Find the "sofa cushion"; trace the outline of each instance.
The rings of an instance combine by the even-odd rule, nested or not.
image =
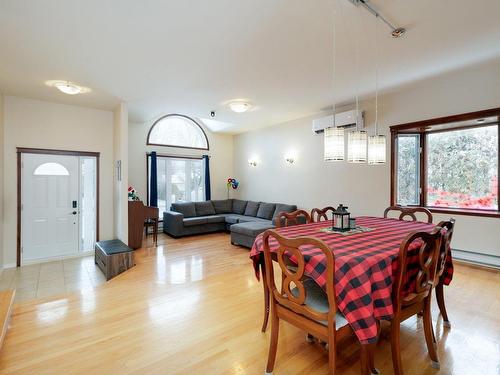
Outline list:
[[[243,235],[254,237],[268,229],[274,228],[269,221],[263,222],[258,221],[256,222],[251,222],[236,224],[231,226],[231,232],[237,233]]]
[[[232,211],[232,201],[231,199],[228,199],[224,200],[213,200],[211,201],[215,210],[215,213],[218,214],[231,213]]]
[[[276,204],[272,203],[260,203],[258,211],[256,216],[264,219],[271,220],[273,216],[276,206]]]
[[[259,203],[257,202],[252,201],[248,201],[245,210],[244,215],[247,216],[253,216],[253,217],[257,216],[257,214],[259,207]]]
[[[184,218],[188,218],[197,216],[196,215],[195,206],[193,202],[183,202],[179,203],[172,203],[171,207],[171,211],[175,211],[180,213],[183,214]]]
[[[211,201],[204,201],[202,202],[194,202],[195,206],[196,216],[200,216],[215,215],[215,210],[213,205]]]
[[[189,227],[187,226],[192,226],[206,224],[208,222],[206,217],[192,217],[188,218],[184,218],[183,221],[184,226]]]
[[[232,211],[236,214],[238,214],[243,215],[245,211],[248,201],[244,200],[235,199],[233,200],[233,204]]]
[[[207,221],[207,223],[224,223],[225,221],[225,217],[222,215],[212,215],[208,216],[204,216],[200,218],[205,218]]]
[[[235,224],[239,222],[244,217],[243,215],[231,214],[229,215],[225,215],[225,222],[229,224]]]
[[[271,221],[269,220],[257,217],[249,216],[243,216],[239,219],[239,223],[252,222],[266,222],[270,224],[271,224]]]
[[[272,217],[275,218],[281,212],[288,212],[286,213],[292,212],[297,210],[297,206],[296,205],[292,205],[286,204],[277,203],[276,206],[274,213]]]

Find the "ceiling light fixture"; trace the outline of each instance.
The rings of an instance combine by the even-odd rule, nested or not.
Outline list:
[[[69,82],[60,82],[55,84],[55,87],[62,92],[69,95],[75,95],[81,93],[82,89],[78,86]]]
[[[248,102],[243,100],[235,100],[228,102],[228,106],[230,110],[236,113],[242,113],[246,112],[252,108],[252,104]]]
[[[356,77],[357,78],[356,85],[356,129],[348,133],[348,150],[347,161],[350,163],[365,163],[367,160],[367,135],[366,131],[358,130],[358,125],[360,122],[358,117],[360,113],[359,108],[359,38],[357,35],[355,38],[355,55]]]
[[[335,102],[335,84],[336,62],[336,9],[334,12],[333,39],[333,74],[332,78],[333,96],[333,121],[332,126],[325,129],[324,134],[324,162],[343,161],[345,156],[345,150],[344,141],[345,137],[344,133],[344,129],[340,127],[336,127],[335,118],[336,105]]]
[[[373,165],[382,164],[386,164],[386,136],[378,134],[378,66],[378,61],[379,57],[378,50],[378,17],[377,15],[375,26],[375,94],[375,135],[368,137],[368,164]]]
[[[57,89],[63,93],[70,95],[73,95],[85,93],[92,91],[90,89],[86,87],[80,86],[69,81],[55,80],[49,80],[51,81],[46,81],[46,85],[57,88]]]
[[[391,33],[392,37],[397,38],[401,37],[402,36],[406,33],[406,29],[402,27],[399,27],[395,26],[386,19],[377,11],[373,5],[369,4],[367,0],[348,0],[352,3],[356,6],[357,6],[361,5],[378,18],[379,18],[387,25],[391,28]]]

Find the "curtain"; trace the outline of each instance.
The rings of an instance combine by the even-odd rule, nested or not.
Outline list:
[[[209,155],[203,155],[203,157],[205,168],[205,199],[207,200],[211,200],[211,196],[210,177],[209,158]]]
[[[149,200],[148,204],[149,206],[158,207],[158,195],[157,172],[157,156],[156,152],[151,152],[150,176],[149,186],[150,188]]]

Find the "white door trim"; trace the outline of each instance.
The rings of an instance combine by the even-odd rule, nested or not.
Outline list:
[[[96,237],[96,241],[99,241],[99,217],[100,199],[99,201],[100,193],[100,152],[99,152],[64,150],[48,149],[30,148],[17,147],[17,225],[17,250],[16,265],[17,267],[21,266],[21,262],[22,216],[22,153],[34,154],[57,155],[89,156],[96,158]]]

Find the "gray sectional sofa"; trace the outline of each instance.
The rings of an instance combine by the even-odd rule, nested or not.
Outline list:
[[[235,199],[215,200],[200,202],[173,203],[169,211],[163,212],[163,232],[174,237],[222,231],[231,231],[231,243],[251,247],[256,236],[267,229],[273,228],[277,215],[281,212],[291,212],[296,210],[298,206],[285,204],[258,202]]]

